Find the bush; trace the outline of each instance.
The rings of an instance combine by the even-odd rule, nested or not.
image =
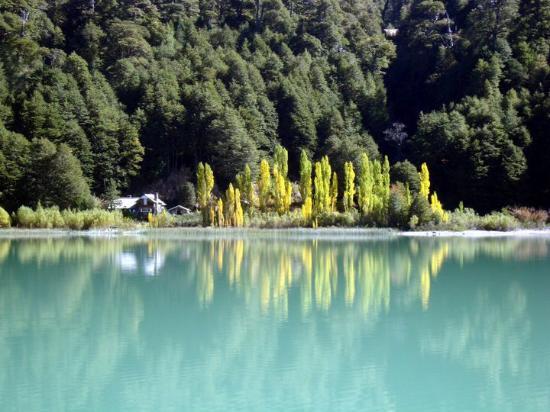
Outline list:
[[[418,192],[420,188],[420,179],[418,171],[412,163],[407,160],[395,163],[391,169],[391,178],[393,182],[401,182],[404,184],[408,183],[409,187],[412,192]]]
[[[25,206],[21,206],[16,213],[16,218],[17,226],[25,228],[33,228],[35,223],[35,215],[34,211],[30,208]]]
[[[389,221],[388,222],[391,227],[403,228],[407,227],[407,224],[409,220],[409,208],[407,204],[407,199],[406,190],[403,184],[400,182],[392,186],[390,194],[388,217]]]
[[[433,220],[433,214],[428,200],[419,194],[415,194],[409,213],[409,222],[415,215],[417,219],[416,224],[419,225],[425,225],[431,223]]]
[[[320,214],[317,218],[317,227],[352,227],[357,225],[359,220],[359,214],[355,211],[340,213],[342,212],[328,212]]]
[[[255,212],[246,216],[245,222],[245,226],[260,228],[285,228],[304,227],[305,223],[303,219],[300,211],[292,211],[281,216],[275,212],[259,213]]]
[[[513,216],[509,214],[502,212],[493,212],[480,218],[480,228],[485,230],[504,231],[508,231],[516,229],[520,227],[520,222]]]
[[[7,228],[11,227],[11,219],[7,211],[1,207],[0,208],[0,228]]]
[[[179,227],[198,227],[202,226],[202,217],[201,213],[190,213],[192,214],[187,214],[176,216],[174,218],[174,226]]]
[[[38,205],[36,211],[24,206],[20,207],[15,215],[18,227],[25,228],[62,229],[83,230],[95,228],[107,228],[117,226],[125,225],[126,223],[122,215],[119,211],[110,212],[105,210],[97,209],[78,211],[68,209],[62,212],[56,207],[48,208],[44,208]]]
[[[175,217],[163,210],[163,212],[157,215],[149,214],[148,219],[149,224],[151,228],[166,228],[175,226]]]
[[[545,226],[548,220],[549,216],[548,212],[544,210],[538,210],[533,208],[522,207],[518,208],[512,208],[507,211],[520,222],[523,227],[540,228]]]

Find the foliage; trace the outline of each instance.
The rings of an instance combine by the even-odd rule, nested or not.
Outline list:
[[[332,170],[328,157],[324,156],[321,161],[315,162],[314,192],[314,214],[318,215],[332,210],[331,182]]]
[[[213,172],[209,164],[200,162],[197,169],[197,194],[199,207],[203,213],[203,224],[205,225],[209,223],[211,224],[213,223],[209,216],[209,212],[210,206],[212,189],[214,188],[214,177]]]
[[[271,174],[269,164],[266,159],[262,159],[260,166],[260,172],[257,183],[258,189],[259,206],[261,211],[266,211],[269,203],[271,191],[272,182],[271,181]]]
[[[421,170],[419,174],[420,182],[420,188],[419,192],[421,196],[427,200],[429,196],[430,192],[430,176],[428,168],[426,164],[427,163],[422,163],[421,168]]]
[[[39,204],[35,210],[24,206],[20,207],[15,214],[14,222],[19,228],[36,229],[66,229],[79,230],[100,229],[129,226],[129,223],[123,217],[119,211],[108,211],[99,209],[81,210],[82,211],[68,209],[61,211],[56,207],[44,208]]]
[[[284,178],[294,178],[303,150],[311,160],[331,156],[332,170],[344,179],[344,164],[352,161],[359,176],[362,152],[374,163],[381,151],[390,153],[393,162],[408,158],[416,164],[429,163],[436,189],[443,203],[454,206],[462,199],[483,212],[515,203],[550,208],[550,176],[545,170],[550,154],[547,131],[550,126],[549,36],[550,6],[548,0],[411,1],[201,1],[129,0],[107,1],[4,1],[0,11],[0,203],[12,212],[21,204],[88,208],[86,185],[92,194],[105,200],[127,190],[140,191],[157,181],[161,185],[173,174],[197,168],[200,159],[215,167],[217,180],[224,188],[249,164],[255,177],[259,158],[272,156]],[[381,199],[370,196],[369,183],[358,199],[367,213]],[[395,180],[406,182],[414,193],[418,189],[408,169],[397,169]],[[386,27],[396,27],[399,35],[387,38],[383,34]],[[249,194],[239,186],[245,205],[250,203]],[[63,165],[69,165],[76,174],[63,173]],[[210,203],[203,213],[210,216],[214,208]],[[379,193],[384,205],[390,196]],[[284,157],[278,145],[289,150]],[[264,198],[263,211],[271,200]],[[49,171],[42,178],[37,170]]]
[[[517,208],[512,208],[507,211],[521,223],[522,227],[528,227],[539,228],[544,227],[549,220],[549,213],[544,210],[539,210],[532,208],[522,207]]]
[[[9,228],[11,225],[11,219],[9,214],[4,208],[0,207],[0,228]]]
[[[309,197],[311,199],[313,194],[312,187],[312,164],[305,150],[302,150],[300,156],[300,193],[304,203]]]
[[[347,212],[351,210],[355,207],[355,202],[354,200],[356,191],[355,178],[355,173],[354,168],[352,162],[346,162],[344,168],[345,174],[344,179],[345,185],[344,189],[343,202],[344,211]]]

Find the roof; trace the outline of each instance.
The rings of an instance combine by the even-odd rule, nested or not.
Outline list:
[[[154,194],[145,194],[139,198],[143,198],[146,197],[146,198],[154,203],[156,202]],[[163,206],[166,206],[166,203],[164,202],[159,198],[158,199],[158,203]]]
[[[113,201],[113,205],[114,209],[129,209],[133,207],[138,201],[138,200],[146,198],[149,201],[154,204],[156,203],[155,196],[154,194],[145,194],[139,197],[124,197],[118,198]],[[166,206],[166,203],[159,198],[157,203],[162,206]]]
[[[138,197],[123,197],[117,199],[113,201],[113,207],[116,209],[128,209],[134,206],[135,204],[139,199]]]
[[[172,207],[167,210],[170,212],[174,210],[183,210],[187,212],[191,212],[191,208],[190,210],[189,208],[179,205]]]

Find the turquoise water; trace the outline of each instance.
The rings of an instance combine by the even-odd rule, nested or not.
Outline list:
[[[332,233],[318,234],[270,232],[214,236],[201,231],[181,235],[171,232],[161,236],[67,237],[32,239],[0,238],[0,411],[274,411],[550,411],[550,238],[463,239],[409,239],[394,236]]]

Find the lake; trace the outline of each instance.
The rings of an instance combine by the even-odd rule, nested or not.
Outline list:
[[[312,231],[208,231],[198,230],[139,235],[100,236],[54,235],[0,237],[0,411],[423,411],[550,411],[550,237],[504,238],[408,238],[382,232]]]

